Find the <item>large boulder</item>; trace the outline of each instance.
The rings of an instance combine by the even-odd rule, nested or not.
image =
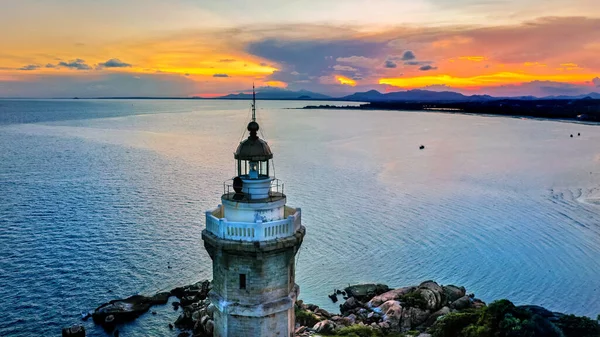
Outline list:
[[[349,297],[344,303],[340,305],[340,310],[342,314],[344,314],[353,310],[354,309],[359,308],[364,306],[364,304],[353,297]]]
[[[375,296],[382,294],[390,290],[389,286],[382,284],[360,284],[358,285],[353,285],[345,288],[345,293],[346,291],[348,297],[355,297],[359,301],[364,302],[368,301]]]
[[[433,311],[437,311],[443,306],[443,302],[442,295],[440,292],[433,290],[429,288],[420,288],[415,291],[417,296],[419,296],[424,302],[424,308],[421,309],[427,309]]]
[[[318,333],[323,333],[325,334],[334,332],[336,326],[335,325],[332,321],[328,320],[324,320],[317,323],[313,326],[313,330],[317,332]]]
[[[401,329],[403,313],[403,308],[399,301],[391,300],[384,303],[378,307],[378,311],[383,314],[384,322],[388,322],[391,330],[396,331],[400,331]]]
[[[412,308],[407,308],[403,311],[402,320],[402,330],[405,331],[411,330],[421,325],[426,322],[430,314],[430,310],[424,310],[420,308],[416,307],[410,307]]]
[[[459,287],[452,285],[448,285],[446,286],[442,286],[446,299],[448,302],[452,302],[466,295],[466,289],[463,287]]]
[[[466,309],[471,307],[472,303],[472,301],[470,297],[468,296],[464,296],[460,298],[451,303],[451,307],[457,310],[461,310]]]
[[[155,301],[152,297],[147,297],[139,295],[135,295],[122,300],[114,300],[107,303],[103,304],[94,310],[92,317],[96,324],[105,324],[106,317],[112,315],[114,319],[115,324],[133,320],[140,316],[142,314],[148,311]]]
[[[450,309],[448,306],[444,306],[444,307],[437,311],[431,314],[423,325],[426,327],[428,327],[432,325],[436,322],[438,318],[448,314],[452,311]]]
[[[402,288],[394,289],[386,292],[380,295],[373,297],[367,304],[367,306],[373,308],[378,307],[385,302],[392,300],[399,300],[402,296],[415,290],[417,287],[404,287]]]

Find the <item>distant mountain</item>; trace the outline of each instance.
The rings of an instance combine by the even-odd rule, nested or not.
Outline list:
[[[332,97],[326,95],[308,91],[304,90],[296,91],[274,88],[270,88],[268,89],[264,89],[256,92],[256,99],[269,99],[278,100],[276,99],[291,100],[297,99],[300,100],[309,100],[332,99]],[[237,94],[231,94],[217,98],[220,99],[252,99],[252,93],[239,93]]]
[[[418,89],[385,93],[374,90],[363,92],[357,92],[353,94],[337,98],[305,90],[294,91],[285,89],[275,88],[264,88],[256,93],[257,99],[270,100],[332,100],[347,101],[370,102],[483,102],[487,101],[508,99],[513,100],[524,100],[583,99],[587,98],[594,99],[600,99],[600,93],[591,93],[583,95],[571,96],[562,95],[558,96],[537,97],[533,96],[507,97],[495,97],[488,95],[473,95],[469,96],[459,93],[451,91],[434,91]],[[253,94],[243,93],[237,93],[216,98],[219,99],[251,99]]]
[[[550,96],[544,97],[541,99],[583,99],[587,98],[592,99],[600,99],[600,93],[590,92],[592,93],[574,96],[558,95],[560,96]]]
[[[342,100],[378,102],[389,101],[479,101],[490,100],[495,99],[488,95],[480,95],[466,96],[462,94],[450,91],[443,91],[441,92],[415,89],[413,90],[393,92],[383,94],[375,90],[364,92],[360,92],[347,96],[341,98]]]

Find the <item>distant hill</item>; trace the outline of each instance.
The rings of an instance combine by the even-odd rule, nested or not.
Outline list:
[[[557,96],[538,97],[532,96],[508,97],[495,97],[488,95],[473,95],[469,96],[459,93],[451,91],[434,91],[418,89],[385,93],[374,90],[363,92],[357,92],[353,94],[337,98],[330,96],[305,90],[294,91],[285,89],[275,88],[265,88],[256,93],[257,99],[268,100],[331,100],[346,101],[369,102],[482,102],[505,99],[518,100],[542,100],[583,99],[587,98],[592,99],[600,99],[600,93],[596,93],[592,92],[584,95],[570,96],[563,95]],[[239,93],[218,97],[216,99],[252,99],[252,93]]]
[[[256,99],[269,99],[278,100],[276,99],[293,100],[297,99],[300,100],[318,100],[323,99],[325,100],[332,99],[332,97],[326,95],[308,91],[305,90],[295,91],[283,89],[271,88],[262,90],[256,92]],[[219,97],[217,99],[252,99],[252,93],[239,93],[237,94],[230,94],[225,96]]]
[[[600,93],[590,92],[592,93],[574,96],[558,95],[560,96],[549,96],[542,98],[545,99],[594,99],[600,99]]]
[[[441,92],[425,90],[415,89],[413,90],[393,92],[383,94],[375,90],[371,90],[366,92],[358,92],[354,94],[340,98],[341,100],[377,102],[392,101],[482,101],[495,99],[491,96],[487,95],[480,95],[466,96],[462,94],[450,91],[443,91]]]

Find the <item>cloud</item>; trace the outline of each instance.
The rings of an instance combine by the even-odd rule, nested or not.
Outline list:
[[[592,81],[592,82],[595,86],[600,88],[600,77],[595,77]]]
[[[228,74],[220,73],[216,73],[218,74],[213,74],[213,77],[218,78],[228,78],[229,76]]]
[[[26,78],[19,81],[0,81],[0,96],[17,97],[41,97],[45,98],[62,97],[103,97],[138,96],[159,97],[190,96],[199,92],[199,83],[181,75],[167,74],[143,74],[107,73],[98,72],[93,76],[85,76],[69,74],[36,75],[35,78]],[[201,84],[203,88],[208,86],[211,91],[210,84]]]
[[[424,65],[420,67],[419,70],[424,71],[434,70],[438,68],[430,65]]]
[[[100,63],[96,66],[99,68],[119,68],[130,67],[133,65],[123,62],[116,58],[114,58],[102,63]]]
[[[299,74],[297,71],[293,71],[289,74],[296,76],[300,75]]]
[[[397,67],[396,63],[390,60],[386,60],[385,64],[385,68],[395,68]]]
[[[411,51],[409,50],[403,53],[402,60],[405,61],[412,60],[416,58],[415,54]]]
[[[235,59],[220,59],[219,62],[224,63],[229,63],[234,62],[237,60]]]
[[[53,64],[49,63],[44,67],[49,68],[56,68],[57,66]]]
[[[366,68],[371,67],[378,63],[378,59],[361,56],[351,56],[349,57],[339,57],[335,60],[338,62],[351,64],[355,66],[362,67]]]
[[[345,71],[354,72],[359,70],[350,66],[342,65],[337,65],[337,64],[333,66],[333,69],[337,71]]]
[[[29,64],[31,65],[27,65],[17,69],[20,70],[29,71],[32,70],[36,70],[40,68],[40,66],[35,64]]]
[[[64,62],[64,61],[58,63],[57,67],[64,67],[72,69],[81,70],[88,70],[93,69],[88,65],[87,65],[83,59],[76,59],[68,62]]]

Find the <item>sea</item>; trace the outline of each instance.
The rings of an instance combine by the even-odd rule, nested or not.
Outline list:
[[[600,311],[600,126],[559,121],[428,112],[400,111],[297,109],[306,105],[333,104],[329,102],[259,101],[257,114],[261,136],[268,141],[274,153],[274,174],[284,183],[289,206],[300,207],[307,235],[297,257],[296,281],[300,286],[300,299],[335,312],[339,308],[326,295],[349,284],[376,282],[398,287],[433,279],[439,283],[461,285],[486,302],[506,297],[517,304],[537,304],[552,310],[596,318]],[[62,327],[83,323],[89,336],[110,335],[80,315],[107,301],[137,294],[149,294],[211,278],[211,261],[203,246],[204,211],[218,206],[224,183],[235,175],[234,153],[251,115],[249,101],[203,100],[79,100],[0,100],[0,336],[60,336]],[[120,328],[121,336],[177,336],[178,331],[167,328],[179,314],[168,303]]]

